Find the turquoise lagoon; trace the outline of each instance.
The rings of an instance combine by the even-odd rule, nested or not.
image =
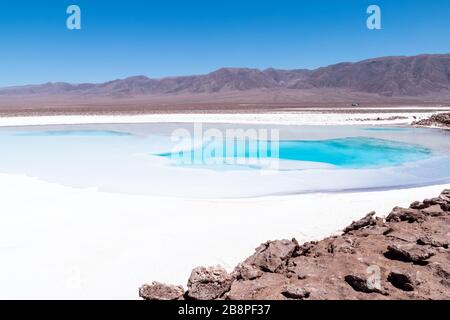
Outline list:
[[[315,126],[284,126],[276,127],[280,132],[279,142],[263,140],[234,140],[230,151],[230,141],[195,140],[182,146],[171,138],[171,132],[181,125],[157,124],[123,124],[119,125],[80,125],[4,128],[0,129],[1,156],[0,161],[0,174],[21,174],[70,187],[85,188],[95,188],[101,191],[136,194],[206,198],[245,197],[312,192],[335,192],[353,190],[367,190],[400,188],[450,182],[450,140],[448,131],[399,127]],[[188,130],[192,129],[190,124],[182,124]],[[216,125],[224,129],[232,125]]]
[[[315,162],[332,165],[338,168],[366,168],[373,167],[394,166],[429,158],[432,153],[430,149],[416,145],[374,138],[358,137],[321,140],[283,140],[276,143],[269,141],[251,141],[237,140],[228,151],[227,144],[221,142],[213,147],[206,143],[199,148],[159,154],[159,156],[170,158],[179,165],[196,165],[204,163],[216,163],[231,164],[236,163],[238,159],[262,159],[266,158],[283,161]],[[195,161],[198,156],[201,161]]]

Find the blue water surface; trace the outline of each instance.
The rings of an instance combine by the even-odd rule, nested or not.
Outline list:
[[[136,194],[201,198],[244,197],[283,194],[408,187],[450,182],[450,141],[448,132],[428,129],[392,128],[372,128],[353,126],[289,126],[277,127],[280,131],[281,141],[253,140],[226,140],[204,137],[197,139],[192,130],[193,139],[188,141],[173,141],[171,132],[179,125],[155,124],[122,124],[118,125],[66,125],[31,127],[0,128],[0,174],[18,174],[76,188],[95,188],[101,191]],[[236,128],[236,125],[217,125],[219,129]],[[185,129],[192,129],[189,124],[185,124]]]
[[[199,164],[198,160],[209,163],[211,159],[224,158],[269,158],[283,160],[317,162],[344,168],[360,168],[390,166],[400,165],[406,162],[416,161],[428,158],[432,154],[431,150],[421,146],[374,138],[357,137],[323,140],[283,140],[278,143],[267,141],[252,141],[236,140],[234,145],[219,143],[211,146],[214,142],[206,143],[200,148],[175,152],[157,154],[163,157],[169,157],[180,165],[193,164]]]

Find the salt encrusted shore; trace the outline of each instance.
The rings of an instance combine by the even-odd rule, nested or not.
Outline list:
[[[396,207],[384,218],[378,217],[372,212],[347,226],[340,235],[301,244],[296,239],[268,241],[262,244],[256,249],[254,254],[236,266],[233,272],[229,273],[222,267],[198,267],[193,270],[187,283],[187,292],[180,286],[167,285],[157,282],[143,285],[139,290],[139,296],[147,300],[210,300],[219,299],[238,300],[269,299],[276,300],[371,299],[450,299],[450,188],[442,192],[438,197],[414,202],[407,208]]]
[[[24,116],[0,117],[0,127],[75,124],[106,124],[129,123],[178,123],[193,122],[216,123],[255,124],[300,125],[408,125],[415,121],[427,119],[438,113],[450,111],[450,107],[436,107],[432,108],[416,107],[393,107],[391,108],[367,108],[363,110],[348,108],[310,109],[304,108],[300,111],[249,113],[244,111],[237,113],[176,113],[158,114],[122,115],[66,115],[44,116]]]
[[[412,125],[415,126],[438,128],[450,130],[450,113],[436,113],[438,114],[433,114],[431,117],[413,122]]]

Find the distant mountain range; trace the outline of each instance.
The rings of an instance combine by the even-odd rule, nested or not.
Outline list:
[[[343,92],[350,99],[361,94],[377,95],[381,98],[398,97],[418,97],[430,95],[450,95],[450,54],[425,55],[375,58],[354,63],[341,63],[312,70],[303,69],[289,70],[267,69],[263,70],[244,68],[223,68],[205,75],[184,76],[153,79],[143,76],[137,76],[96,84],[91,83],[73,84],[60,82],[4,88],[0,89],[0,100],[15,97],[45,97],[49,98],[59,96],[124,98],[177,96],[204,97],[213,94],[224,99],[238,100],[247,93],[257,97],[259,92],[263,92],[265,96],[281,102],[284,97],[306,97],[312,91],[316,100],[322,93]]]

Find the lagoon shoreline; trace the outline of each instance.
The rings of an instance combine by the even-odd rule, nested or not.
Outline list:
[[[117,114],[104,114],[100,113],[94,114],[71,113],[53,114],[49,115],[45,113],[0,116],[0,127],[17,126],[57,125],[72,124],[100,124],[143,123],[187,123],[192,122],[215,123],[250,124],[301,125],[409,125],[414,122],[426,119],[437,113],[450,112],[450,107],[437,106],[432,107],[406,106],[402,107],[336,108],[303,108],[295,110],[285,110],[262,112],[251,112],[241,108],[239,112],[183,112],[147,113],[137,114],[124,112]]]

